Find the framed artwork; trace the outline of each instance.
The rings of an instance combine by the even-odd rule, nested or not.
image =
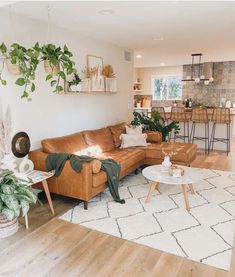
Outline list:
[[[97,68],[97,69],[102,71],[103,67],[103,58],[101,57],[96,56],[92,55],[87,55],[87,68],[89,69],[93,68]]]
[[[93,71],[94,71],[94,72],[91,77],[91,91],[104,91],[105,89],[104,80],[104,76],[102,75],[103,65],[103,58],[101,57],[96,56],[92,55],[87,55],[87,69]],[[94,70],[95,68],[95,71]]]

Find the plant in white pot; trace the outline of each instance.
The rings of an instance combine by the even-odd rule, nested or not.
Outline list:
[[[73,78],[72,81],[70,81],[68,82],[69,88],[71,91],[76,91],[74,92],[79,91],[81,90],[81,88],[80,84],[82,80],[81,79],[77,73],[75,73]]]
[[[6,170],[0,171],[0,239],[14,234],[18,229],[18,218],[21,212],[23,217],[28,213],[31,203],[37,203],[37,197],[32,190],[31,185],[31,181],[18,178],[12,171]]]

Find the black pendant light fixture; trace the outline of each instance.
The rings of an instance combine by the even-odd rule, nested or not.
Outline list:
[[[199,84],[203,82],[206,85],[208,85],[214,81],[213,74],[213,63],[206,63],[202,64],[201,62],[202,58],[202,53],[197,53],[195,54],[191,54],[192,58],[191,69],[191,77],[190,75],[186,76],[186,79],[182,79],[182,81],[192,81]],[[210,76],[205,76],[204,72],[208,75]],[[198,71],[195,73],[196,69]]]

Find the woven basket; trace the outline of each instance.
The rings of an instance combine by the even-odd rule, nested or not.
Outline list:
[[[58,74],[59,70],[60,72],[60,67],[58,61],[56,65],[51,64],[49,60],[47,59],[45,60],[44,61],[44,68],[46,73],[49,74],[55,75]]]
[[[18,231],[19,226],[18,223],[18,219],[17,217],[10,221],[4,218],[3,215],[0,214],[0,239],[3,238],[5,238],[14,234]]]
[[[13,63],[9,60],[11,59],[7,59],[6,62],[7,68],[10,74],[15,75],[19,75],[21,74],[21,70],[19,66],[20,65],[15,64],[11,64]]]

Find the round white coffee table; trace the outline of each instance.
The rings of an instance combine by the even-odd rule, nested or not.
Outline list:
[[[162,171],[162,165],[153,165],[145,168],[142,172],[143,176],[149,180],[150,182],[150,186],[147,198],[146,197],[146,202],[149,202],[151,198],[152,194],[154,190],[159,188],[160,183],[164,184],[179,185],[182,187],[182,190],[184,197],[186,208],[189,212],[190,211],[190,207],[187,192],[187,190],[188,186],[192,194],[195,194],[195,192],[192,184],[202,180],[203,176],[199,169],[183,166],[179,166],[184,169],[184,175],[180,177],[174,177],[169,174],[168,171]]]

